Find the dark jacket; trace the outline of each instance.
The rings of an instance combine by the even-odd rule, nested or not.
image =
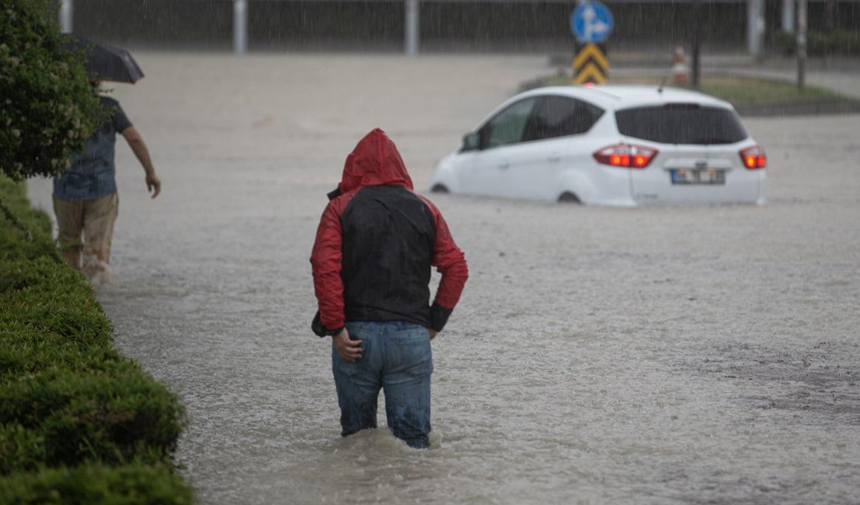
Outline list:
[[[346,160],[342,180],[322,216],[311,258],[315,290],[319,306],[319,318],[315,332],[319,334],[337,334],[348,321],[403,321],[418,324],[438,331],[443,328],[458,300],[469,274],[463,253],[456,245],[441,214],[429,200],[413,192],[413,186],[397,148],[382,130],[375,129],[363,138]],[[429,285],[432,266],[436,267],[443,276],[431,307]]]

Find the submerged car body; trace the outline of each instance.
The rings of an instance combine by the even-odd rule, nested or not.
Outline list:
[[[439,160],[430,183],[430,191],[529,199],[571,201],[592,204],[629,206],[652,203],[765,203],[766,158],[763,150],[749,135],[731,104],[700,93],[681,89],[638,86],[611,86],[575,87],[543,87],[517,95],[502,104],[465,137],[459,149]]]

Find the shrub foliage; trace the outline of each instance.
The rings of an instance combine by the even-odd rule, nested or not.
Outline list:
[[[50,176],[59,174],[68,168],[71,155],[83,151],[86,141],[95,129],[104,112],[88,81],[82,52],[67,50],[67,37],[61,34],[56,22],[55,5],[49,0],[0,0],[0,153],[0,172],[16,180],[38,175]]]
[[[153,504],[174,505],[189,505],[194,503],[192,492],[166,465],[134,462],[122,467],[108,467],[98,464],[88,464],[74,468],[64,468],[20,475],[6,480],[0,486],[0,505],[149,505]]]
[[[31,209],[25,195],[23,184],[14,182],[0,174],[0,224],[0,259],[34,259],[40,257],[53,257],[59,261],[56,251],[56,247],[51,238],[51,220],[44,212],[39,212]]]
[[[184,504],[193,501],[191,490],[170,471],[172,454],[184,422],[184,411],[175,395],[143,371],[137,363],[120,355],[113,346],[113,329],[83,276],[56,258],[50,236],[50,222],[45,214],[30,208],[21,183],[13,183],[0,174],[0,202],[7,202],[0,214],[0,505],[34,503],[149,503]]]

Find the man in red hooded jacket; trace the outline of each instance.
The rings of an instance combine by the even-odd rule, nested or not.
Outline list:
[[[342,180],[321,217],[311,258],[319,314],[314,323],[315,334],[333,337],[332,353],[333,369],[341,414],[342,437],[363,429],[376,427],[377,401],[380,388],[385,390],[387,422],[394,435],[416,448],[427,448],[430,429],[430,378],[433,368],[430,341],[445,325],[462,292],[468,273],[463,253],[456,245],[444,220],[436,207],[427,199],[413,192],[413,185],[397,148],[382,130],[376,128],[363,138],[346,160]],[[430,304],[429,284],[432,265],[443,275],[434,302]]]

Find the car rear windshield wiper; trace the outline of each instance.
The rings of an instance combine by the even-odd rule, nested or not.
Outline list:
[[[663,109],[700,109],[701,105],[697,103],[668,103],[663,105]]]
[[[714,138],[703,137],[705,138],[701,138],[693,139],[687,142],[683,142],[681,143],[698,144],[730,144],[738,142],[744,139],[742,139],[713,137]]]

